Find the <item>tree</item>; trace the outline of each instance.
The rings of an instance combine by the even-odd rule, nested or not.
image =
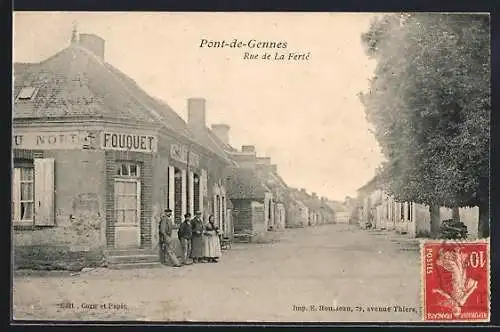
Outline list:
[[[435,213],[438,206],[447,206],[453,208],[468,206],[480,206],[479,234],[483,237],[489,236],[489,151],[490,81],[489,16],[480,14],[457,14],[416,13],[412,14],[389,14],[373,21],[368,32],[362,35],[362,41],[369,56],[377,60],[375,75],[370,81],[370,91],[359,95],[364,105],[367,118],[374,126],[374,134],[387,161],[382,165],[380,176],[386,184],[386,190],[400,200],[410,201],[429,205],[431,214],[431,229],[434,235],[439,228],[439,215]]]

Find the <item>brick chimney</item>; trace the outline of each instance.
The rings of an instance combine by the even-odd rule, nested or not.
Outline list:
[[[242,145],[241,150],[244,153],[256,153],[256,150],[254,145]]]
[[[205,104],[206,102],[204,98],[189,98],[187,102],[188,102],[188,126],[193,129],[206,129],[206,117]]]
[[[80,34],[79,35],[79,45],[85,48],[90,51],[96,55],[102,60],[104,60],[105,46],[105,40],[102,38],[94,34],[86,34],[82,33]]]
[[[219,139],[227,145],[229,145],[229,134],[230,126],[226,124],[212,124],[211,127],[212,130]]]

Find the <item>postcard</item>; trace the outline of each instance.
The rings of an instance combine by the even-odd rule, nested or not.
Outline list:
[[[12,243],[12,293],[11,322],[93,322],[214,323],[365,322],[382,323],[490,322],[489,154],[490,124],[490,18],[488,13],[196,12],[13,12],[12,171],[11,231]]]

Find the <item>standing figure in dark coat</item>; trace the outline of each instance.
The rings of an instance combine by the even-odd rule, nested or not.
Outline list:
[[[201,219],[201,211],[196,211],[195,216],[191,222],[192,230],[192,235],[191,256],[194,263],[202,262],[203,256],[203,233],[204,227],[203,222]]]
[[[161,216],[160,215],[159,232],[160,258],[160,262],[163,264],[166,264],[166,257],[167,255],[173,265],[173,266],[177,267],[181,266],[173,250],[172,233],[173,228],[172,213],[171,209],[165,209]]]
[[[183,264],[186,265],[191,264],[187,262],[191,255],[192,228],[190,219],[191,215],[187,213],[183,222],[180,226],[178,232],[178,237],[180,241],[183,253]]]

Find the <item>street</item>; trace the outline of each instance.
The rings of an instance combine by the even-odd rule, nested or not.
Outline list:
[[[35,276],[16,276],[13,282],[13,310],[15,319],[78,320],[204,321],[329,322],[364,321],[420,321],[420,270],[418,242],[389,231],[360,230],[354,225],[338,224],[286,230],[279,234],[279,241],[267,244],[233,244],[232,249],[223,252],[223,257],[218,264],[208,263],[191,265],[178,268],[167,267],[137,270],[119,270],[97,269],[75,275]]]

